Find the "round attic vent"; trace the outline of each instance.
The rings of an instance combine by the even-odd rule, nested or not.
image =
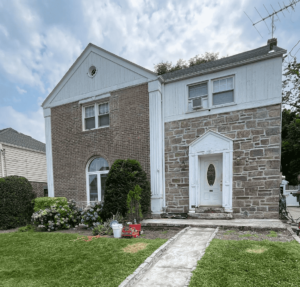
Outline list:
[[[96,67],[95,66],[91,66],[89,69],[88,74],[90,77],[94,77],[96,75],[97,71]]]

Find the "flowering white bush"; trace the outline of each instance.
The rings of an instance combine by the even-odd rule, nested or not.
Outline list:
[[[93,205],[88,205],[81,213],[81,223],[86,225],[90,228],[96,227],[96,226],[101,224],[102,222],[101,214],[103,206],[104,205],[100,202],[97,202]]]
[[[77,208],[74,200],[70,200],[67,205],[59,205],[55,204],[49,208],[35,212],[32,216],[32,224],[40,230],[45,231],[54,231],[60,229],[68,229],[72,227],[77,227],[80,222],[81,217],[80,214],[80,210]]]

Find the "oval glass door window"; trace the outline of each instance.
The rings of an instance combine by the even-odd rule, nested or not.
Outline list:
[[[207,180],[209,185],[212,186],[214,185],[215,180],[216,176],[216,172],[215,167],[213,164],[211,164],[208,166],[207,175]]]

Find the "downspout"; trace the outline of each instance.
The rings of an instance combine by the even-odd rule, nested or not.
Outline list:
[[[2,144],[0,142],[0,151],[1,167],[1,173],[2,173],[1,177],[5,177],[4,166],[4,152]]]

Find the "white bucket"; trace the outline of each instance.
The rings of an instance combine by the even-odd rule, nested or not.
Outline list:
[[[112,224],[113,234],[114,234],[114,238],[121,238],[121,236],[123,225],[121,224]]]

